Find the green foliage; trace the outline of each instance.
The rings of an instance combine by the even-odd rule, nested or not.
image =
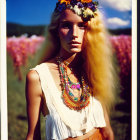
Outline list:
[[[130,28],[127,28],[123,29],[108,29],[109,33],[113,35],[121,35],[119,34],[123,35],[121,34],[126,35],[131,35],[131,29]]]
[[[15,74],[13,65],[12,60],[10,56],[7,56],[7,83],[8,101],[8,140],[25,140],[25,139],[27,132],[28,127],[27,124],[26,106],[25,91],[25,81],[26,75],[30,68],[33,67],[32,63],[33,59],[30,60],[30,64],[29,62],[26,67],[23,67],[21,68],[23,80],[21,81],[18,80],[18,76],[16,75]],[[44,123],[45,121],[42,115],[41,116],[41,127],[42,139],[45,139],[45,132]]]
[[[7,36],[9,37],[15,35],[16,36],[20,36],[24,34],[28,34],[28,36],[35,35],[44,35],[44,33],[46,26],[45,25],[31,26],[26,26],[18,24],[12,23],[7,23]]]

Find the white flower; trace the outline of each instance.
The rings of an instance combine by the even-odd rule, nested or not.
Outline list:
[[[83,11],[83,14],[84,18],[85,18],[89,16],[92,16],[90,17],[94,16],[94,14],[92,10],[88,8],[87,9]]]
[[[73,9],[74,11],[77,15],[81,15],[82,13],[82,11],[76,4]]]
[[[72,5],[68,5],[67,7],[72,10],[73,10],[73,9]]]

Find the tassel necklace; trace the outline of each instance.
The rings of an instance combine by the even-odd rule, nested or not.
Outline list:
[[[86,84],[83,76],[81,76],[81,81],[76,83],[72,82],[69,77],[68,78],[67,71],[68,67],[67,66],[69,63],[61,60],[63,59],[59,57],[57,57],[58,66],[59,66],[60,77],[62,89],[62,98],[66,106],[73,110],[80,110],[84,108],[88,105],[90,101],[89,102],[90,96],[90,90],[88,85]],[[77,93],[81,93],[81,96],[79,97],[74,95]]]

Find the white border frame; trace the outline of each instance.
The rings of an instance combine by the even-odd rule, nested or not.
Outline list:
[[[0,97],[1,103],[0,101],[1,113],[1,140],[8,140],[8,126],[7,119],[8,121],[7,110],[7,71],[6,64],[7,66],[6,59],[6,0],[0,0]],[[137,140],[137,0],[132,0],[132,107],[132,115],[131,119],[132,123],[132,132],[131,130],[132,136],[132,140]]]
[[[0,101],[1,105],[0,104],[1,108],[1,140],[8,140],[8,132],[7,115],[7,73],[6,68],[7,64],[6,59],[7,58],[6,55],[6,0],[0,0],[0,87],[1,103]]]

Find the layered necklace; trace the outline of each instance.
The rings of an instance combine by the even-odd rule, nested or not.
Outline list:
[[[66,106],[68,106],[70,109],[75,110],[80,110],[84,108],[89,104],[90,100],[89,101],[90,97],[90,90],[88,84],[87,85],[84,78],[82,75],[79,82],[75,83],[71,81],[67,73],[68,67],[69,62],[68,64],[68,62],[64,61],[63,60],[61,57],[57,57],[57,59],[56,59],[58,63],[60,75],[61,84],[62,88],[62,98]],[[80,94],[82,95],[78,96],[80,92]],[[71,70],[72,72],[72,69]]]

